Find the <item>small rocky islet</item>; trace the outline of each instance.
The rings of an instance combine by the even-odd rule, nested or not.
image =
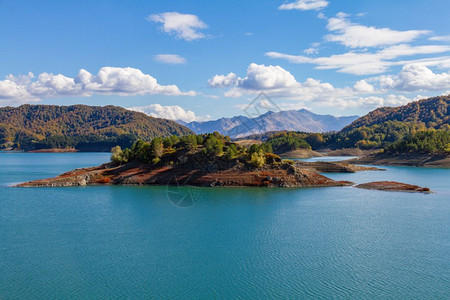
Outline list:
[[[186,162],[171,166],[155,166],[134,161],[121,165],[110,163],[95,167],[78,169],[64,173],[54,178],[44,179],[19,184],[18,187],[51,187],[97,185],[186,185],[210,187],[314,187],[339,186],[349,186],[355,184],[347,181],[336,181],[318,173],[314,163],[302,164],[293,164],[289,162],[283,162],[272,164],[266,164],[256,168],[238,161],[228,161],[218,158],[211,160],[201,160],[202,154],[194,154],[179,158]],[[349,166],[333,163],[329,165],[331,172],[353,172],[353,166]],[[317,167],[322,173],[326,170],[321,162]]]

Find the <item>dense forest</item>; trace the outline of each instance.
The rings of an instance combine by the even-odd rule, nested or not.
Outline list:
[[[450,147],[446,141],[450,135],[450,131],[447,127],[443,130],[428,129],[424,126],[409,122],[389,121],[379,125],[363,126],[347,132],[329,133],[323,133],[283,132],[272,133],[270,136],[262,138],[265,149],[269,149],[275,153],[279,154],[297,149],[308,149],[319,150],[352,148],[369,149],[391,149],[392,151],[421,152],[432,153],[443,152]]]
[[[30,150],[60,148],[73,148],[84,151],[109,151],[113,146],[118,145],[125,147],[131,146],[138,138],[148,140],[157,136],[184,135],[193,133],[189,129],[172,121],[150,117],[142,113],[127,110],[121,107],[111,106],[102,107],[81,105],[67,106],[43,105],[23,105],[19,107],[6,107],[0,108],[0,149],[11,149]]]
[[[414,134],[408,135],[406,138],[391,145],[384,150],[385,153],[393,154],[402,153],[414,153],[437,154],[450,154],[450,131],[434,130],[428,130],[426,131],[421,131]]]

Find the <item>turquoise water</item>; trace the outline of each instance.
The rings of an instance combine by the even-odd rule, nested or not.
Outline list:
[[[388,167],[386,172],[362,172],[355,174],[327,174],[333,178],[358,182],[391,179],[430,187],[436,193],[430,194],[394,193],[362,190],[349,187],[295,189],[122,187],[20,188],[8,187],[14,183],[52,176],[77,167],[96,165],[108,160],[108,155],[99,153],[66,153],[46,154],[0,153],[0,299],[99,298],[130,298],[227,299],[286,298],[387,299],[449,299],[450,289],[450,170]],[[174,198],[187,196],[196,204],[188,207],[176,206]]]

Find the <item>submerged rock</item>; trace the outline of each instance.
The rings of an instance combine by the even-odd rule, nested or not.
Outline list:
[[[431,192],[429,188],[408,184],[391,181],[379,181],[377,182],[372,182],[361,184],[354,186],[358,188],[375,190],[390,191],[416,192],[429,193]]]

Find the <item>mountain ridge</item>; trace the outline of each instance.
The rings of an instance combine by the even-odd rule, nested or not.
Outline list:
[[[424,127],[437,129],[450,123],[450,95],[440,96],[423,99],[411,102],[405,105],[394,107],[380,107],[357,119],[343,129],[344,132],[364,126],[368,127],[374,125],[384,123],[388,121],[409,122],[422,123]]]
[[[348,116],[338,117],[331,115],[320,115],[304,109],[292,110],[275,112],[269,111],[259,116],[252,118],[245,116],[236,116],[229,118],[221,118],[216,120],[200,122],[189,122],[176,121],[198,134],[203,133],[208,133],[216,131],[222,134],[226,134],[233,138],[240,138],[255,134],[259,134],[271,131],[284,131],[323,132],[338,131],[348,125],[360,116]]]

